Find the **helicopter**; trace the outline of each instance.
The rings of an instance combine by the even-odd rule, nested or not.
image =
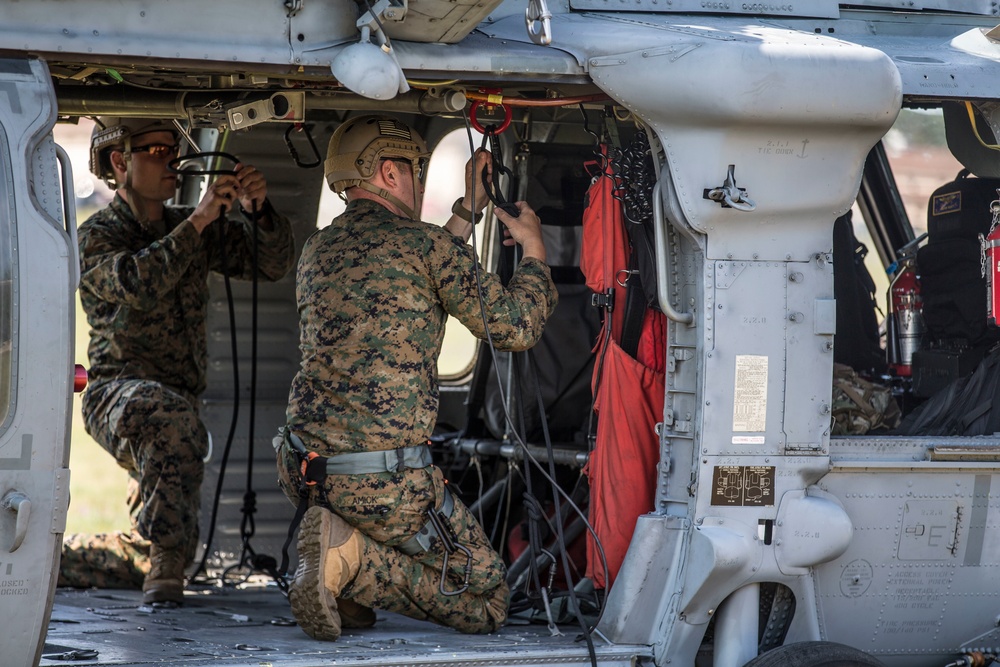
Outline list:
[[[867,333],[855,317],[878,318],[875,302],[855,313],[835,291],[834,224],[851,210],[874,250],[866,259],[885,284],[875,366],[857,370],[909,415],[970,375],[989,351],[970,361],[929,346],[919,304],[931,304],[929,262],[920,268],[921,226],[906,212],[886,149],[894,124],[905,112],[936,113],[953,160],[977,180],[1000,179],[1000,7],[992,0],[741,1],[737,0],[288,0],[268,3],[0,0],[0,383],[0,611],[4,665],[279,664],[559,664],[754,667],[987,665],[1000,656],[997,505],[991,484],[1000,477],[998,436],[836,429],[836,357]],[[388,113],[420,131],[432,152],[448,144],[491,146],[508,198],[532,202],[543,221],[561,307],[532,356],[496,355],[474,340],[461,360],[441,370],[434,456],[507,556],[517,620],[487,637],[469,637],[379,611],[380,624],[332,643],[314,642],[292,626],[280,588],[254,579],[190,588],[182,610],[144,609],[129,592],[56,588],[70,498],[73,393],[86,383],[73,352],[80,273],[72,160],[56,139],[58,127],[105,115],[175,120],[191,154],[225,150],[266,171],[273,205],[293,221],[297,249],[316,228],[323,193],[322,152],[336,128],[352,116]],[[288,387],[300,360],[293,277],[260,288],[251,322],[251,290],[238,286],[228,304],[220,278],[211,278],[208,388],[200,401],[213,444],[202,494],[203,560],[217,569],[246,567],[246,551],[280,553],[294,509],[276,487],[271,437],[284,418]],[[594,288],[590,219],[596,205],[619,211],[630,251]],[[518,259],[501,248],[499,224],[490,215],[476,234],[482,265],[500,273]],[[630,367],[646,353],[641,402],[602,375],[609,359]],[[994,198],[989,186],[971,270],[986,273]],[[241,529],[242,478],[257,489],[254,535]],[[174,203],[196,203],[207,178],[196,173],[181,177]],[[530,514],[547,526],[544,544],[514,544]],[[531,480],[552,486],[533,508],[520,500]],[[621,356],[613,326],[643,330]],[[247,430],[246,402],[256,405],[255,438],[232,437]],[[253,391],[232,374],[252,366],[258,378]],[[614,457],[631,445],[642,461],[627,466]],[[448,195],[427,198],[424,215],[448,205]],[[267,342],[249,355],[251,329]],[[621,511],[620,496],[635,499],[637,510]]]

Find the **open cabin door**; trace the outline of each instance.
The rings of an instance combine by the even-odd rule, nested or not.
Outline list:
[[[48,624],[68,503],[69,473],[67,466],[74,365],[72,355],[75,292],[79,274],[72,206],[63,204],[63,193],[73,193],[61,183],[59,161],[63,163],[65,181],[72,183],[68,160],[58,158],[51,132],[56,116],[56,102],[47,67],[41,60],[0,58],[0,617],[4,623],[0,636],[0,661],[5,665],[35,665],[39,661]]]

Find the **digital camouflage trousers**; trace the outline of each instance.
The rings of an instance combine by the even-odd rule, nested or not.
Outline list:
[[[439,540],[429,550],[410,557],[396,548],[418,532],[428,522],[425,513],[431,507],[440,508],[445,486],[443,475],[436,466],[398,472],[327,476],[322,489],[310,493],[308,502],[327,506],[360,531],[362,540],[361,568],[358,574],[338,595],[366,606],[398,613],[417,619],[428,620],[468,633],[490,632],[500,627],[506,619],[509,597],[505,566],[489,542],[481,526],[457,497],[450,522],[459,543],[471,551],[472,559],[467,591],[457,595],[446,595],[441,592],[444,551]],[[283,445],[278,452],[279,485],[293,503],[298,505],[298,462],[294,454]],[[444,586],[445,591],[457,591],[465,582],[467,557],[459,551],[449,557]]]
[[[133,532],[101,535],[69,535],[64,541],[61,580],[73,586],[101,586],[113,580],[125,587],[140,586],[148,568],[148,541],[168,550],[181,549],[190,561],[197,546],[201,486],[208,439],[207,432],[199,417],[196,400],[155,382],[142,380],[119,380],[92,387],[84,397],[83,408],[86,430],[130,475],[129,502]],[[99,570],[104,568],[114,575],[104,576]]]

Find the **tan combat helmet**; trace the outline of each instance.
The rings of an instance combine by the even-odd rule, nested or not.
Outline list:
[[[335,193],[342,194],[346,189],[356,186],[380,196],[397,206],[412,218],[419,214],[422,180],[430,154],[424,141],[415,131],[392,117],[368,115],[350,119],[339,126],[330,140],[324,168],[325,177],[330,187]],[[375,175],[379,162],[384,159],[410,160],[414,181],[414,209],[408,206],[386,191],[371,185],[368,181]]]
[[[177,137],[178,131],[171,121],[162,119],[142,118],[127,118],[104,116],[96,119],[97,124],[92,134],[90,157],[90,171],[103,180],[112,188],[116,187],[115,178],[110,159],[111,148],[122,148],[128,165],[131,161],[131,141],[134,137],[151,132],[164,131],[173,133]]]

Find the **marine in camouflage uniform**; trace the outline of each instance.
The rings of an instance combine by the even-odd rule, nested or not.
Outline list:
[[[503,563],[474,517],[457,498],[449,521],[459,544],[470,550],[472,561],[465,593],[447,596],[440,590],[457,591],[466,580],[466,557],[460,552],[451,555],[447,579],[442,583],[443,549],[440,541],[412,556],[398,549],[427,524],[426,510],[444,505],[445,480],[436,466],[408,467],[392,463],[404,448],[426,444],[436,422],[438,405],[437,364],[448,314],[455,316],[477,337],[486,338],[480,296],[493,345],[502,350],[524,350],[537,342],[558,298],[546,263],[537,216],[521,201],[521,218],[498,215],[525,240],[525,257],[505,289],[497,277],[479,268],[480,287],[477,283],[476,258],[467,241],[473,215],[466,208],[444,228],[412,219],[422,187],[414,179],[415,206],[394,206],[403,197],[383,182],[372,181],[399,197],[366,197],[354,189],[345,213],[307,240],[296,273],[303,363],[291,386],[286,428],[299,438],[306,451],[334,459],[347,453],[386,452],[383,472],[327,475],[307,499],[316,506],[307,512],[300,531],[298,573],[290,591],[293,612],[303,629],[314,638],[333,640],[340,636],[340,622],[333,596],[420,619],[428,619],[469,633],[492,632],[506,620],[509,593]],[[279,481],[293,503],[299,503],[300,461],[286,439],[278,449]],[[393,169],[400,147],[389,142],[369,162],[381,176]],[[321,524],[328,529],[332,515],[332,510],[352,553],[315,535]],[[471,192],[473,165],[477,173],[488,164],[488,153],[479,153],[466,168],[466,193]],[[388,121],[381,135],[409,132],[407,127]],[[339,559],[345,563],[344,581],[330,581]],[[421,151],[411,150],[403,155],[413,159],[413,171]],[[330,155],[337,153],[337,133],[330,145]],[[332,186],[337,178],[331,175],[330,157],[326,175]],[[405,187],[406,167],[399,169]]]
[[[133,533],[86,537],[70,535],[65,539],[61,582],[73,585],[134,585],[150,578],[149,550],[182,555],[185,562],[192,560],[197,545],[200,490],[207,451],[207,432],[199,417],[198,398],[205,388],[206,353],[207,279],[209,271],[223,272],[235,278],[252,278],[253,222],[250,213],[222,222],[223,254],[219,244],[219,222],[208,224],[205,212],[227,209],[235,203],[265,201],[258,227],[258,277],[273,281],[285,275],[293,263],[294,252],[290,223],[266,203],[266,184],[254,168],[241,166],[237,176],[219,178],[197,208],[163,207],[160,221],[140,220],[122,195],[128,188],[120,189],[111,204],[80,225],[81,301],[90,325],[89,384],[82,406],[87,432],[129,472]],[[168,141],[171,135],[153,120],[155,130],[131,135],[139,141]],[[153,172],[153,181],[165,169],[167,150],[142,167]],[[257,196],[243,192],[252,182]],[[147,209],[157,202],[145,194]],[[168,190],[173,178],[162,176]],[[111,574],[95,572],[107,568]]]

